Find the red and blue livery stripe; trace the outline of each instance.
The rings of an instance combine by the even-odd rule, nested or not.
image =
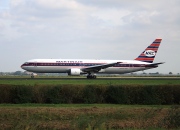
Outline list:
[[[159,47],[162,40],[163,39],[155,39],[155,41],[142,52],[135,60],[141,61],[144,62],[153,63],[155,57]]]

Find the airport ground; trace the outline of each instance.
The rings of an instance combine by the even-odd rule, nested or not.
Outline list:
[[[163,76],[157,77],[159,76],[151,77],[134,76],[132,77],[133,76],[112,77],[99,77],[96,79],[86,79],[86,77],[80,76],[39,76],[32,79],[31,80],[30,76],[0,76],[0,84],[6,84],[25,85],[43,84],[47,85],[48,84],[55,84],[53,85],[60,84],[58,85],[67,84],[80,84],[87,85],[98,84],[102,85],[102,84],[106,85],[110,85],[110,84],[114,85],[127,84],[132,84],[151,85],[170,84],[180,84],[180,77],[178,76],[172,76],[166,77],[168,76]]]
[[[66,130],[71,129],[89,129],[87,130],[95,129],[99,130],[114,129],[175,129],[180,129],[180,108],[179,104],[173,105],[134,105],[112,104],[0,104],[0,128],[3,129],[43,129],[62,129]],[[114,77],[101,77],[96,80],[86,79],[83,77],[73,77],[67,78],[57,77],[49,78],[40,77],[33,79],[28,78],[30,77],[10,77],[12,78],[4,77],[0,77],[0,85],[28,85],[36,87],[38,85],[68,85],[66,84],[75,85],[79,84],[84,85],[148,85],[167,85],[173,85],[180,86],[180,81],[179,77],[149,77],[145,78],[141,77],[129,77],[124,78],[120,77],[112,78]]]

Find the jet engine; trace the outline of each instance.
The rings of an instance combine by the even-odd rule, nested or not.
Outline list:
[[[69,73],[67,74],[70,75],[75,76],[79,76],[81,74],[81,70],[79,69],[70,69]]]

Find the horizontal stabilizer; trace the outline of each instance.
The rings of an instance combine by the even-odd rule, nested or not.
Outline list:
[[[146,67],[158,66],[160,64],[164,64],[166,62],[161,62],[157,63],[154,63],[146,65]]]

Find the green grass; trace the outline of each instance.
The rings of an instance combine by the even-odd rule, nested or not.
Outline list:
[[[0,84],[5,84],[22,85],[35,85],[40,84],[49,85],[47,84],[51,85],[68,84],[76,84],[91,85],[95,84],[106,85],[112,85],[110,84],[117,85],[125,84],[129,85],[133,84],[142,85],[159,85],[166,84],[175,85],[180,84],[180,80],[178,79],[170,80],[172,79],[157,79],[159,80],[153,79],[141,79],[143,80],[135,79],[105,79],[107,80],[101,79],[96,80],[84,79],[70,79],[62,80],[64,79],[59,79],[53,80],[55,79],[49,80],[51,79],[45,80],[27,79],[20,79],[16,80],[12,79],[1,79],[0,82]]]

